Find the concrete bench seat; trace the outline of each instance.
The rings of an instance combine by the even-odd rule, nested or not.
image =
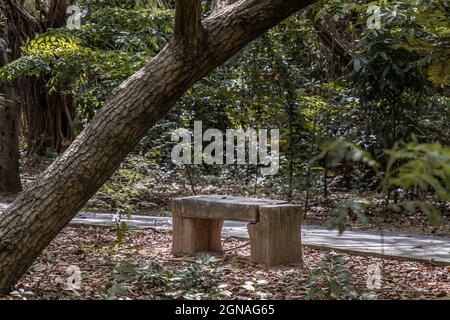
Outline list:
[[[285,201],[214,195],[201,195],[174,199],[172,205],[173,233],[173,241],[172,250],[173,254],[193,254],[199,252],[213,252],[218,253],[222,252],[221,233],[224,220],[231,220],[248,222],[248,228],[251,244],[251,260],[256,263],[271,265],[285,264],[302,262],[300,230],[303,217],[300,206],[290,205]]]

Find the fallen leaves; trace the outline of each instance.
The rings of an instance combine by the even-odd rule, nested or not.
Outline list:
[[[122,246],[116,246],[116,233],[114,229],[95,227],[68,227],[56,238],[33,265],[11,294],[0,299],[106,299],[113,284],[113,279],[117,265],[122,262],[126,262],[138,265],[140,261],[156,262],[168,271],[184,270],[195,258],[190,257],[174,258],[171,253],[171,233],[157,233],[151,230],[129,230],[125,235]],[[357,288],[368,296],[380,299],[447,299],[450,293],[450,267],[441,267],[415,262],[388,260],[372,257],[355,256],[344,254],[346,265],[351,274]],[[248,247],[241,247],[216,258],[214,263],[220,268],[222,276],[220,283],[231,299],[304,299],[309,291],[305,285],[307,275],[306,269],[301,269],[298,265],[274,267],[252,264],[248,259],[250,252]],[[129,280],[126,284],[129,289],[125,297],[129,299],[145,299],[170,298],[164,291],[164,287],[150,282]],[[368,290],[366,286],[368,265],[381,264],[382,284],[381,289]],[[312,269],[316,268],[327,252],[304,247],[305,268]],[[68,269],[71,265],[81,269],[81,290],[67,290]],[[241,246],[246,241],[233,238],[224,239],[224,250]]]

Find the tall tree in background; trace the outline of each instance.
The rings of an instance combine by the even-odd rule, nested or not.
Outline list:
[[[12,99],[11,90],[9,87],[0,85],[0,193],[8,193],[15,194],[22,190],[19,172],[19,115],[17,104]],[[0,67],[9,62],[6,44],[0,36]]]
[[[71,128],[75,112],[71,96],[59,92],[49,93],[46,87],[47,80],[44,75],[36,77],[23,77],[17,80],[16,93],[24,119],[24,134],[27,140],[28,154],[41,154],[46,152],[48,148],[61,150],[72,141]],[[11,51],[11,61],[20,57],[22,45],[29,39],[33,39],[36,34],[44,32],[51,28],[58,28],[64,26],[67,20],[67,7],[74,2],[70,0],[33,1],[17,0],[4,0],[0,5],[0,11],[5,19],[5,39],[8,47]]]

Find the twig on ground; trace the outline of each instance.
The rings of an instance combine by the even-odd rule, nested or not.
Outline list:
[[[222,253],[224,253],[236,250],[237,249],[239,249],[247,246],[250,245],[250,241],[249,241],[245,243],[236,247],[230,248],[231,249],[222,250]]]

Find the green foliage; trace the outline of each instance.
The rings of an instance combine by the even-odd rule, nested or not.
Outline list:
[[[128,284],[136,282],[143,284],[160,287],[164,290],[162,294],[165,298],[186,299],[192,300],[205,299],[217,299],[230,297],[231,293],[225,289],[228,285],[221,283],[223,276],[223,269],[216,266],[217,261],[214,257],[208,256],[204,256],[193,262],[190,262],[185,269],[177,270],[173,271],[155,262],[148,263],[142,260],[137,266],[126,261],[119,263],[116,267],[116,271],[113,277],[112,285],[107,296],[111,299],[125,297],[129,294]]]
[[[86,209],[89,210],[109,212],[113,212],[120,215],[128,215],[136,212],[137,208],[136,206],[141,200],[141,196],[144,190],[144,185],[153,179],[147,175],[148,173],[150,160],[146,157],[135,155],[128,158],[115,173],[101,188],[92,199],[88,202]]]
[[[433,83],[427,80],[427,63],[422,63],[425,53],[399,46],[408,42],[409,29],[423,29],[410,7],[381,2],[383,15],[383,30],[367,30],[365,26],[369,1],[325,1],[315,7],[313,20],[302,14],[293,16],[248,46],[231,60],[194,86],[163,120],[159,122],[141,142],[135,153],[147,157],[152,168],[164,172],[174,168],[170,161],[170,153],[173,143],[169,141],[172,130],[181,127],[191,128],[194,120],[202,120],[205,127],[223,130],[230,128],[281,128],[281,169],[279,175],[271,178],[259,177],[257,166],[200,166],[190,169],[198,174],[215,175],[222,178],[243,179],[246,185],[257,179],[258,188],[269,186],[284,192],[310,189],[312,194],[322,188],[324,167],[333,167],[339,163],[351,163],[354,187],[376,188],[380,181],[378,172],[385,166],[385,149],[414,132],[421,138],[445,141],[445,125],[442,114],[448,112],[447,99],[439,96]],[[85,84],[76,95],[84,119],[89,119],[114,87],[166,43],[172,34],[173,10],[135,10],[129,2],[118,4],[111,14],[106,14],[108,3],[100,1],[94,3],[82,29],[74,33],[84,47],[110,52],[112,56],[103,56],[93,73],[109,77],[85,77]],[[330,49],[318,41],[315,24],[328,22],[331,17],[341,38],[350,39],[348,49],[355,57],[350,68],[334,66],[328,55]],[[332,68],[341,68],[344,75],[351,73],[351,79],[345,76],[336,79],[328,72]],[[335,174],[331,186],[340,185],[343,177]],[[139,195],[131,195],[129,190],[124,193],[123,199],[137,199]],[[115,81],[110,81],[111,70],[119,70]],[[325,141],[334,141],[327,146],[328,150],[318,148]],[[110,188],[112,196],[121,188],[118,182],[115,187]],[[437,38],[425,37],[431,46]],[[339,148],[343,140],[350,141],[345,148]],[[123,54],[123,59],[116,61],[118,51]],[[317,158],[326,159],[327,163],[317,162]],[[152,21],[143,21],[152,13]],[[104,66],[104,61],[111,61],[111,66]],[[129,182],[121,184],[128,190]],[[330,169],[328,176],[334,175]]]
[[[127,296],[128,292],[128,288],[124,283],[131,281],[141,281],[151,285],[162,287],[168,287],[173,279],[173,275],[171,272],[164,270],[163,266],[155,262],[148,263],[144,262],[140,263],[145,267],[140,268],[135,265],[125,261],[117,264],[111,288],[109,289],[108,296],[111,299],[119,298]]]
[[[404,144],[400,147],[396,146],[393,150],[384,150],[389,157],[383,178],[384,194],[387,195],[392,188],[400,188],[407,192],[417,188],[425,194],[432,191],[438,201],[450,201],[450,148],[437,143],[419,143],[414,136],[412,141]],[[333,216],[327,222],[327,228],[332,229],[337,227],[340,233],[344,232],[349,214],[354,214],[363,225],[368,223],[367,213],[375,206],[371,199],[352,198],[339,203],[333,211]],[[337,141],[324,146],[322,156],[327,158],[327,163],[331,166],[336,166],[342,159],[355,160],[361,160],[367,163],[373,161],[368,153],[361,150],[350,143],[342,141]],[[439,227],[442,222],[442,214],[436,205],[425,200],[405,200],[398,203],[391,203],[387,205],[387,209],[398,211],[404,210],[413,215],[419,210],[427,215],[432,226]]]
[[[47,85],[49,93],[60,91],[73,96],[77,105],[79,114],[84,122],[88,121],[102,105],[112,90],[142,67],[146,62],[157,54],[170,38],[173,30],[173,10],[149,9],[135,9],[135,1],[122,2],[118,1],[115,6],[111,6],[110,1],[89,1],[80,4],[89,11],[80,30],[56,29],[49,30],[44,34],[36,34],[35,38],[25,43],[22,49],[22,56],[0,70],[0,81],[10,81],[24,76],[33,77],[44,75],[49,78]]]
[[[377,168],[379,166],[377,162],[373,159],[369,152],[366,151],[354,144],[343,140],[337,140],[323,144],[322,148],[322,152],[319,158],[324,158],[326,163],[330,168],[334,167],[344,160],[356,162],[360,162],[364,163],[373,168]]]
[[[430,189],[434,191],[438,199],[444,201],[450,201],[450,148],[437,143],[429,144],[423,143],[419,143],[415,140],[405,144],[401,147],[386,151],[390,158],[387,169],[388,173],[386,177],[388,184],[406,189],[418,188],[424,192],[428,192]],[[394,165],[401,163],[398,167]]]
[[[340,255],[326,254],[325,259],[320,262],[318,268],[309,271],[307,282],[307,286],[309,290],[308,295],[309,299],[333,300],[338,299],[356,299],[359,295],[356,289],[352,283],[352,278],[350,272],[347,270],[344,257]]]
[[[374,206],[371,199],[352,198],[347,200],[340,202],[337,207],[333,211],[333,215],[326,223],[326,228],[331,229],[338,228],[340,234],[342,234],[345,230],[349,216],[353,213],[355,215],[361,224],[368,224],[368,220],[367,215],[368,210]]]
[[[38,156],[36,156],[36,159],[43,164],[48,165],[49,165],[55,161],[60,155],[56,150],[52,149],[47,149],[42,155]]]
[[[387,171],[385,177],[385,188],[391,187],[399,187],[406,191],[416,189],[416,188],[425,193],[432,191],[439,201],[450,201],[450,148],[437,143],[428,144],[420,143],[414,138],[411,142],[403,144],[402,146],[386,151],[390,158],[387,167]],[[400,206],[413,215],[419,209],[427,215],[431,224],[437,228],[442,222],[442,215],[439,210],[435,205],[422,201],[417,200],[415,201],[404,201],[399,204],[390,205],[391,209],[398,210]]]
[[[415,21],[420,28],[410,28],[406,37],[406,42],[397,46],[403,48],[410,52],[416,52],[425,55],[423,62],[428,68],[428,79],[435,85],[442,88],[450,87],[450,50],[448,43],[450,35],[449,24],[450,19],[448,14],[450,7],[448,0],[432,0],[419,2],[410,0],[408,1],[399,1],[395,2],[396,10],[401,6],[406,7],[412,15]]]
[[[225,181],[238,181],[256,195],[266,187],[288,197],[306,191],[315,198],[325,186],[375,190],[380,186],[388,159],[385,150],[393,147],[397,141],[407,140],[413,132],[423,142],[439,141],[444,146],[449,140],[448,117],[450,113],[448,94],[448,1],[401,1],[329,0],[320,2],[306,11],[293,16],[247,46],[230,61],[197,83],[148,134],[120,169],[92,200],[87,208],[126,214],[142,210],[142,191],[149,180],[170,176],[171,170],[178,170],[177,175],[184,175],[185,168],[175,168],[170,161],[171,142],[170,134],[175,128],[192,127],[193,120],[202,120],[205,128],[279,128],[281,132],[281,169],[276,177],[259,177],[258,166],[197,166],[187,168],[196,175],[214,175]],[[35,77],[44,76],[49,93],[60,91],[74,98],[77,108],[77,122],[86,125],[115,88],[157,54],[172,37],[174,17],[174,1],[141,1],[138,8],[135,0],[83,0],[78,2],[87,12],[80,30],[54,29],[38,35],[23,45],[21,58],[0,69],[0,80],[11,81],[22,76]],[[401,174],[402,182],[391,178],[387,185],[405,190],[418,187],[444,201],[446,185],[442,180],[444,166],[439,174]],[[350,200],[334,212],[339,218],[332,224],[341,227],[348,214],[358,212],[361,216],[365,209],[358,200],[353,206]],[[379,30],[367,30],[367,7],[374,4],[381,6],[383,27]],[[349,65],[338,63],[342,57],[333,51],[333,45],[342,44],[346,54],[354,58]],[[318,25],[333,36],[334,42],[328,44],[318,32]],[[422,211],[428,208],[412,201],[406,207]],[[209,1],[204,1],[204,15],[208,13]],[[447,161],[444,156],[435,161]]]
[[[175,273],[177,279],[180,283],[184,294],[184,298],[192,300],[209,299],[230,294],[222,289],[226,288],[220,285],[223,277],[223,268],[218,268],[216,265],[217,259],[209,256],[203,256],[194,263],[191,263],[188,267]]]
[[[316,26],[321,25],[334,36],[336,44],[343,44],[347,53],[353,58],[349,66],[348,88],[353,89],[347,94],[355,99],[350,113],[346,108],[333,119],[334,124],[338,124],[329,128],[339,131],[340,137],[361,145],[366,144],[377,161],[384,162],[384,149],[393,147],[396,141],[407,140],[413,132],[422,139],[445,142],[449,140],[448,131],[442,117],[436,117],[437,113],[448,115],[448,71],[449,64],[448,31],[449,20],[448,13],[448,1],[435,0],[425,1],[406,0],[408,1],[329,0],[320,2],[310,10],[308,15]],[[372,5],[381,6],[381,29],[368,29],[366,25],[368,20],[367,10]],[[335,100],[332,105],[332,110],[342,103]],[[347,134],[344,130],[347,126],[352,128],[352,134]],[[343,116],[345,111],[346,116],[340,124],[336,120]]]
[[[117,240],[116,243],[116,247],[120,247],[122,245],[125,238],[126,234],[128,230],[128,225],[124,222],[122,222],[118,221],[116,231]]]

